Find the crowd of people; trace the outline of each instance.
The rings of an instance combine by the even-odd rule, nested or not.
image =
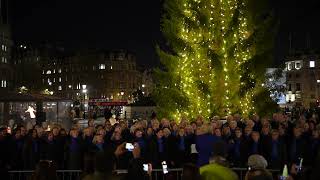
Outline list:
[[[99,154],[112,154],[111,158],[100,157],[102,162],[113,161],[116,169],[131,169],[135,159],[139,159],[139,162],[151,164],[154,169],[161,168],[161,162],[166,161],[170,168],[180,168],[187,164],[193,164],[197,167],[202,167],[210,163],[213,154],[220,154],[224,159],[228,167],[248,167],[248,158],[252,155],[261,155],[267,160],[267,168],[281,170],[285,165],[297,165],[302,162],[303,167],[315,167],[320,155],[320,139],[319,135],[320,129],[319,120],[316,114],[301,114],[297,117],[283,113],[277,113],[270,117],[260,117],[254,114],[249,118],[243,118],[238,114],[228,116],[223,121],[217,116],[210,119],[205,119],[200,116],[193,120],[182,119],[178,121],[171,121],[164,119],[159,120],[155,117],[150,120],[128,121],[121,120],[114,122],[107,119],[103,125],[96,125],[93,119],[88,120],[88,126],[82,129],[76,122],[69,131],[58,125],[48,130],[38,125],[28,130],[22,125],[18,125],[9,134],[6,127],[0,129],[0,167],[11,170],[28,170],[35,169],[36,164],[44,160],[56,163],[57,169],[81,170],[90,172],[94,171],[94,159]],[[139,147],[139,152],[130,151],[125,148],[126,143],[132,143],[135,147]],[[220,147],[214,148],[217,143]],[[113,165],[107,168],[112,169]]]

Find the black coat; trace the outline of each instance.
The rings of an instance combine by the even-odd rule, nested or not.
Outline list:
[[[74,170],[78,170],[82,168],[83,166],[84,149],[84,145],[83,141],[79,138],[78,137],[76,141],[77,145],[77,148],[74,150],[72,150],[71,143],[71,138],[70,138],[68,139],[67,139],[65,147],[65,155],[66,165],[65,165],[67,169]]]
[[[58,162],[59,154],[59,145],[56,140],[52,140],[51,142],[47,141],[42,141],[40,151],[40,159],[47,160],[51,160],[55,162],[56,163]]]
[[[158,141],[156,137],[153,138],[153,139],[148,142],[147,149],[146,157],[147,161],[152,163],[154,168],[155,167],[160,168],[161,166],[161,162],[164,161],[168,160],[168,146],[165,139],[163,137],[163,152],[161,153],[159,152],[159,148]]]
[[[279,140],[277,142],[273,142],[272,139],[268,139],[270,140],[264,142],[263,147],[263,155],[268,162],[268,167],[272,169],[279,169],[283,168],[283,165],[287,163],[287,150],[286,145],[283,141]],[[272,153],[273,147],[275,144],[278,153],[277,154],[277,158],[273,157],[272,158]]]
[[[24,164],[24,169],[28,170],[32,170],[36,167],[35,166],[39,160],[40,150],[40,143],[39,139],[27,138],[25,142],[23,147],[23,151],[22,155]]]

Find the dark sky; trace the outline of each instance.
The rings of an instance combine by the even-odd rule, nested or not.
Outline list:
[[[163,41],[160,30],[160,13],[161,9],[160,0],[65,0],[13,0],[12,9],[12,25],[15,40],[19,40],[34,43],[43,41],[52,42],[58,42],[62,45],[68,48],[103,48],[110,49],[123,48],[128,49],[136,53],[140,63],[148,66],[152,66],[158,63],[157,57],[154,48],[158,41]],[[276,41],[276,53],[275,62],[279,63],[288,52],[289,42],[289,33],[292,33],[292,42],[294,47],[301,48],[306,47],[306,37],[310,36],[311,47],[319,49],[320,45],[320,9],[320,0],[274,0],[274,4],[280,23],[279,32]]]

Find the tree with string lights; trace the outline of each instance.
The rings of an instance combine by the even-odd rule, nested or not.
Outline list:
[[[226,115],[240,112],[244,117],[257,112],[273,103],[267,91],[262,85],[265,79],[265,71],[272,59],[272,51],[276,22],[267,0],[165,0],[164,5],[164,14],[162,20],[162,30],[171,51],[165,51],[158,47],[158,51],[163,67],[155,70],[156,85],[154,96],[158,106],[158,111],[161,116],[177,119],[184,117],[195,117],[199,115],[210,117],[214,115]]]

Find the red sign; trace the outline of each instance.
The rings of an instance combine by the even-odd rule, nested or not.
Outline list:
[[[124,106],[128,104],[128,102],[126,101],[118,101],[112,102],[113,101],[109,102],[89,102],[89,105],[92,106]]]

